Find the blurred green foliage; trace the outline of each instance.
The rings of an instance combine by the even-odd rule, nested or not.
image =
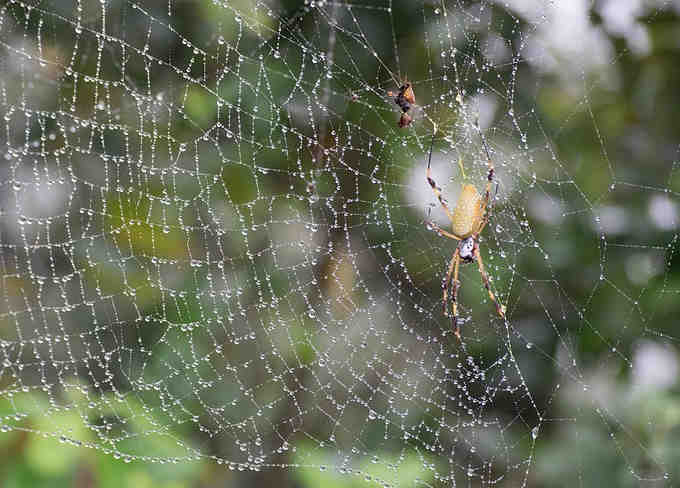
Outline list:
[[[44,395],[20,393],[0,402],[0,414],[6,423],[13,423],[19,429],[0,436],[0,449],[3,454],[0,464],[0,477],[3,487],[42,487],[71,486],[77,488],[95,487],[110,488],[125,486],[176,488],[197,484],[208,469],[206,461],[191,461],[184,459],[178,462],[154,463],[135,461],[118,453],[116,449],[106,453],[86,446],[97,438],[85,427],[77,409],[51,407]],[[184,454],[170,435],[131,440],[132,452],[147,453],[170,458]],[[142,409],[128,398],[123,407],[134,425],[127,427],[142,431],[150,429],[151,425],[144,421]],[[113,408],[110,413],[99,411],[93,412],[92,424],[106,426],[106,415],[118,415],[113,405],[122,405],[113,398],[109,398]],[[15,411],[32,412],[27,418],[15,418]]]

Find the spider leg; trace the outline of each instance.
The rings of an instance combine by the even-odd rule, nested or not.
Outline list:
[[[477,232],[477,233],[481,233],[488,221],[488,215],[487,208],[491,199],[490,194],[495,172],[495,168],[491,157],[489,148],[483,135],[482,136],[482,142],[487,158],[488,171],[487,180],[482,206],[482,210],[484,217]]]
[[[446,214],[451,221],[453,221],[453,216],[446,202],[446,199],[442,196],[441,192],[441,188],[438,187],[435,182],[431,177],[431,159],[435,133],[433,133],[429,154],[428,164],[426,172],[426,179],[431,188],[437,197]]]
[[[491,184],[493,180],[493,177],[495,173],[495,169],[487,142],[480,130],[480,134],[482,141],[483,146],[487,157],[487,163],[489,171],[487,178],[486,194],[487,198],[490,192]]]
[[[454,266],[457,270],[459,258],[459,250],[457,247],[448,266],[448,271],[446,276],[442,282],[443,296],[443,312],[444,316],[448,316],[447,306],[448,290],[449,285],[452,275],[454,271]],[[456,288],[454,283],[454,290]]]
[[[484,286],[488,293],[490,298],[493,302],[496,308],[497,312],[501,318],[505,318],[505,307],[498,302],[494,294],[490,288],[488,277],[485,271],[481,255],[478,245],[475,240],[475,247],[473,252],[477,261],[480,273]]]
[[[457,297],[458,291],[460,287],[460,283],[458,280],[460,260],[460,257],[458,249],[455,251],[459,254],[456,257],[454,274],[453,279],[452,302],[452,310],[453,314],[452,319],[452,324],[455,328],[454,333],[460,342],[461,341],[460,328],[458,323],[457,302]]]
[[[454,234],[451,233],[444,230],[433,222],[431,221],[427,221],[427,223],[432,229],[433,230],[439,234],[452,239],[459,241],[461,240],[459,237]]]
[[[448,268],[448,273],[442,283],[443,293],[443,310],[445,316],[449,316],[447,308],[448,290],[449,283],[452,283],[453,287],[452,292],[452,322],[455,329],[454,332],[457,338],[461,341],[460,330],[458,323],[457,306],[457,295],[460,284],[458,280],[460,260],[460,251],[458,247],[454,253]],[[453,272],[453,281],[451,282],[451,276]]]
[[[486,163],[489,168],[486,178],[486,188],[484,191],[484,197],[481,204],[483,217],[478,229],[477,230],[476,234],[480,234],[489,221],[489,213],[491,212],[486,210],[491,200],[491,186],[493,183],[493,178],[496,173],[496,170],[491,159],[491,152],[489,151],[489,147],[484,136],[480,130],[480,135],[482,138],[482,144],[484,147],[484,151],[486,154]],[[496,183],[496,193],[498,193],[498,183]]]
[[[487,209],[485,205],[484,211],[485,210],[482,220],[476,233],[477,235],[481,234],[481,233],[487,224],[488,222],[491,211],[493,208],[493,202],[489,211],[486,211]],[[496,193],[497,195],[498,188],[498,182],[496,185]],[[494,201],[496,196],[496,195],[494,195]]]

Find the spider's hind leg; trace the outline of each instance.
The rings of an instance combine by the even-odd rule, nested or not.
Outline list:
[[[460,328],[458,324],[457,303],[457,296],[460,283],[458,280],[460,260],[460,251],[458,247],[454,253],[446,276],[442,283],[443,293],[443,308],[445,316],[449,316],[447,304],[449,283],[452,283],[452,322],[454,329],[454,333],[459,340],[461,340],[460,333]],[[451,281],[451,275],[453,272],[453,278]]]
[[[479,247],[476,243],[474,250],[474,256],[477,261],[480,273],[484,286],[488,293],[490,298],[494,304],[496,308],[498,314],[501,318],[505,319],[505,306],[501,305],[496,298],[490,287],[488,276],[485,271],[483,263],[481,254],[479,250]]]

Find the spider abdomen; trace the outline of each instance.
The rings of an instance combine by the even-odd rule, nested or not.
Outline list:
[[[470,236],[477,231],[483,219],[484,211],[482,204],[482,200],[475,186],[470,184],[463,185],[455,208],[453,212],[452,227],[453,233],[457,236],[464,239]]]

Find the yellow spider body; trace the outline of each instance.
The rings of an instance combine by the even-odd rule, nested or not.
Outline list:
[[[484,196],[480,196],[476,187],[470,184],[463,184],[460,195],[455,208],[451,211],[439,188],[431,176],[431,165],[432,147],[435,139],[433,135],[426,175],[426,180],[437,197],[443,209],[451,222],[452,232],[447,232],[431,222],[427,224],[440,235],[458,241],[458,243],[448,267],[448,271],[442,283],[443,295],[443,307],[444,315],[452,317],[455,335],[460,339],[460,328],[458,322],[457,294],[461,284],[458,280],[460,263],[468,263],[476,261],[478,265],[483,284],[496,308],[498,314],[501,318],[505,318],[505,307],[499,303],[491,289],[488,277],[485,271],[480,251],[478,238],[488,221],[489,216],[487,210],[491,199],[490,192],[495,170],[486,143],[484,145],[487,155],[488,172]],[[451,301],[451,316],[448,310],[448,296],[449,286],[452,286]],[[463,171],[461,160],[461,170]]]
[[[462,186],[461,193],[458,199],[456,206],[453,211],[452,226],[453,234],[463,239],[469,237],[479,230],[484,217],[484,203],[475,186],[470,184],[466,184]]]

